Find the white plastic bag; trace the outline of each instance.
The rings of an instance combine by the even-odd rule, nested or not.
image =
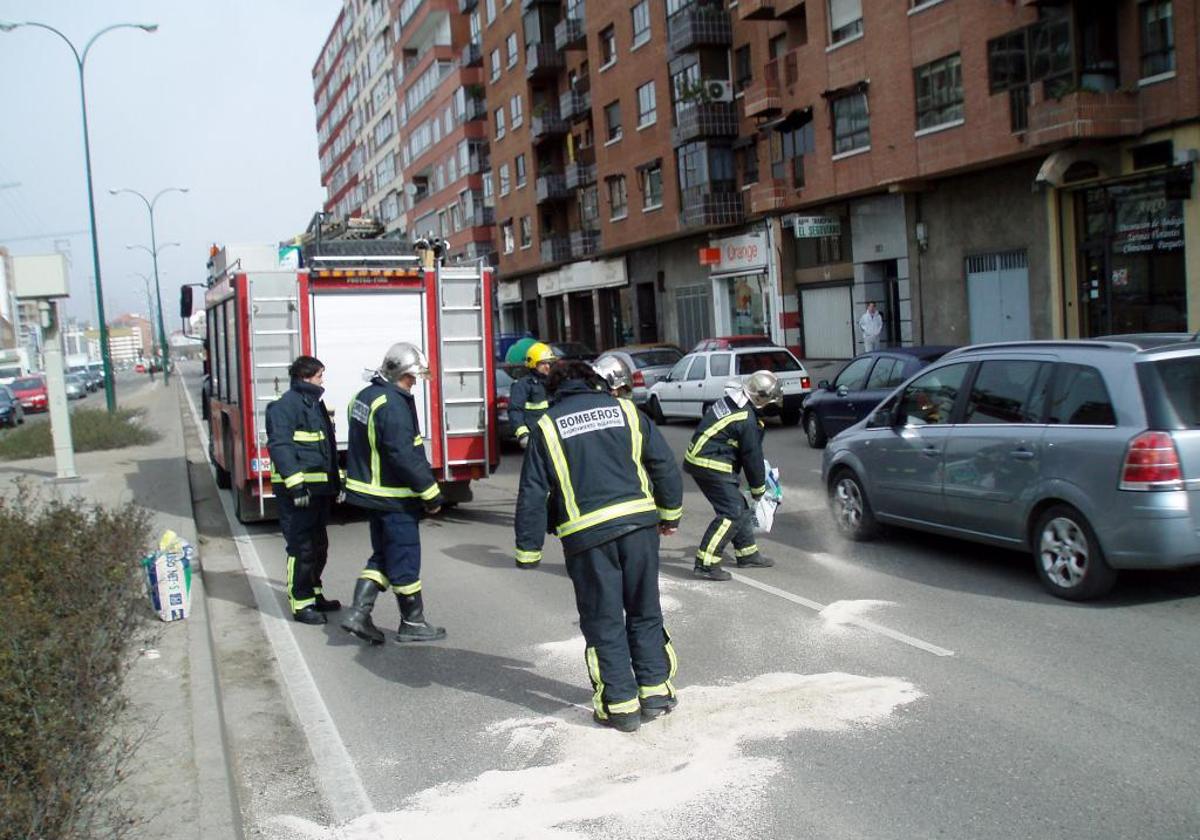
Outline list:
[[[776,510],[782,502],[783,494],[783,489],[779,479],[779,470],[771,466],[769,461],[764,461],[767,492],[757,501],[752,502],[753,513],[755,521],[754,531],[760,533],[769,533],[772,529]]]

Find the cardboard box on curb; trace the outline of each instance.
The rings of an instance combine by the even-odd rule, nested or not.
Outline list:
[[[194,546],[169,529],[162,536],[157,550],[143,558],[142,563],[146,575],[147,589],[153,609],[161,620],[168,622],[187,618],[190,610],[191,567],[195,552]]]

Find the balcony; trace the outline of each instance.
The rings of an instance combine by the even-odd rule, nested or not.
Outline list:
[[[775,20],[774,0],[740,0],[737,7],[738,17],[740,21],[759,20]]]
[[[484,207],[477,204],[471,211],[463,213],[463,225],[466,227],[489,227],[495,224],[495,212],[493,207]]]
[[[559,104],[559,110],[563,118],[575,122],[583,119],[590,115],[590,91],[586,89],[576,89],[564,92],[560,97]]]
[[[677,147],[689,141],[701,138],[717,138],[722,137],[733,138],[738,135],[738,118],[733,104],[725,102],[710,102],[685,105],[677,111],[677,124],[672,130],[673,145]]]
[[[464,48],[461,55],[461,66],[466,67],[473,67],[482,66],[483,57],[481,44],[477,41],[470,41]]]
[[[458,9],[460,13],[466,14],[475,10],[478,5],[478,0],[458,0]]]
[[[565,176],[561,174],[549,174],[538,177],[536,184],[537,203],[540,204],[567,199],[572,195],[571,191],[567,186]]]
[[[469,158],[467,170],[469,175],[481,174],[491,170],[490,157],[490,150],[488,146],[484,145],[479,145],[469,150]]]
[[[575,162],[567,165],[566,170],[565,177],[567,189],[577,189],[583,186],[596,182],[596,166],[593,164],[586,164]]]
[[[726,11],[713,7],[691,7],[684,11],[678,12],[668,19],[668,42],[672,53],[681,53],[707,47],[728,48],[732,45],[732,27],[729,15]]]
[[[741,194],[733,184],[712,184],[681,190],[681,207],[680,220],[683,227],[694,228],[741,224],[744,220],[745,214]]]
[[[595,254],[600,248],[600,231],[591,229],[570,231],[570,253],[573,258],[581,258]]]
[[[540,246],[541,259],[543,263],[555,263],[567,261],[571,258],[570,240],[565,236],[553,234],[542,238]]]
[[[778,81],[774,78],[766,77],[746,87],[743,102],[746,117],[766,117],[775,115],[780,113],[782,109],[782,99]]]
[[[539,142],[563,136],[569,132],[569,125],[566,120],[562,118],[556,109],[546,107],[543,112],[533,114],[531,122],[531,134],[534,141]]]
[[[526,77],[529,79],[554,77],[563,68],[565,63],[563,55],[551,44],[532,44],[527,47],[526,56]]]
[[[763,214],[782,209],[793,199],[794,191],[789,181],[772,179],[753,185],[750,190],[751,214]]]
[[[560,51],[571,49],[586,49],[586,25],[582,15],[582,7],[575,13],[581,16],[564,17],[555,27],[554,32],[555,47]]]
[[[805,0],[774,0],[773,4],[774,10],[774,15],[776,20],[787,20],[794,17],[801,18],[805,17]]]
[[[468,122],[487,119],[488,115],[486,100],[479,97],[467,97],[465,107],[464,121]]]
[[[1079,90],[1064,95],[1059,99],[1043,100],[1029,105],[1026,141],[1030,147],[1046,146],[1069,141],[1118,138],[1138,135],[1142,131],[1137,93],[1099,92]]]

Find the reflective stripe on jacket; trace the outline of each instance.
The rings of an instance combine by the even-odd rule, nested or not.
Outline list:
[[[413,396],[377,377],[351,401],[348,411],[349,429],[345,487],[348,501],[357,506],[376,509],[401,509],[414,503],[438,504],[441,498],[440,491],[425,453]]]
[[[533,369],[529,374],[516,380],[510,387],[509,404],[509,421],[515,435],[518,439],[529,434],[536,425],[540,418],[549,407],[549,402],[546,387],[546,377]]]
[[[693,436],[684,457],[686,469],[692,473],[705,474],[709,477],[726,476],[734,482],[739,471],[744,471],[752,494],[756,496],[764,494],[766,478],[762,449],[762,424],[753,405],[738,406],[734,400],[726,396],[712,406],[702,419]]]
[[[337,494],[340,485],[333,423],[321,398],[324,389],[310,383],[294,379],[289,390],[266,407],[265,420],[271,466],[271,481],[291,489],[304,484],[312,492],[320,494]]]
[[[517,557],[527,562],[540,558],[545,533],[550,529],[562,540],[564,552],[569,555],[592,548],[637,528],[678,521],[682,514],[682,481],[673,454],[656,426],[627,399],[618,399],[591,389],[583,381],[569,380],[559,389],[556,402],[538,422],[523,464],[515,521]]]

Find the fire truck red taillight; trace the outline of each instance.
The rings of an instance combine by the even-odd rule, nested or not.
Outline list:
[[[1155,490],[1178,490],[1183,488],[1183,477],[1180,461],[1171,434],[1159,431],[1147,431],[1134,438],[1127,447],[1119,489],[1140,491]]]

